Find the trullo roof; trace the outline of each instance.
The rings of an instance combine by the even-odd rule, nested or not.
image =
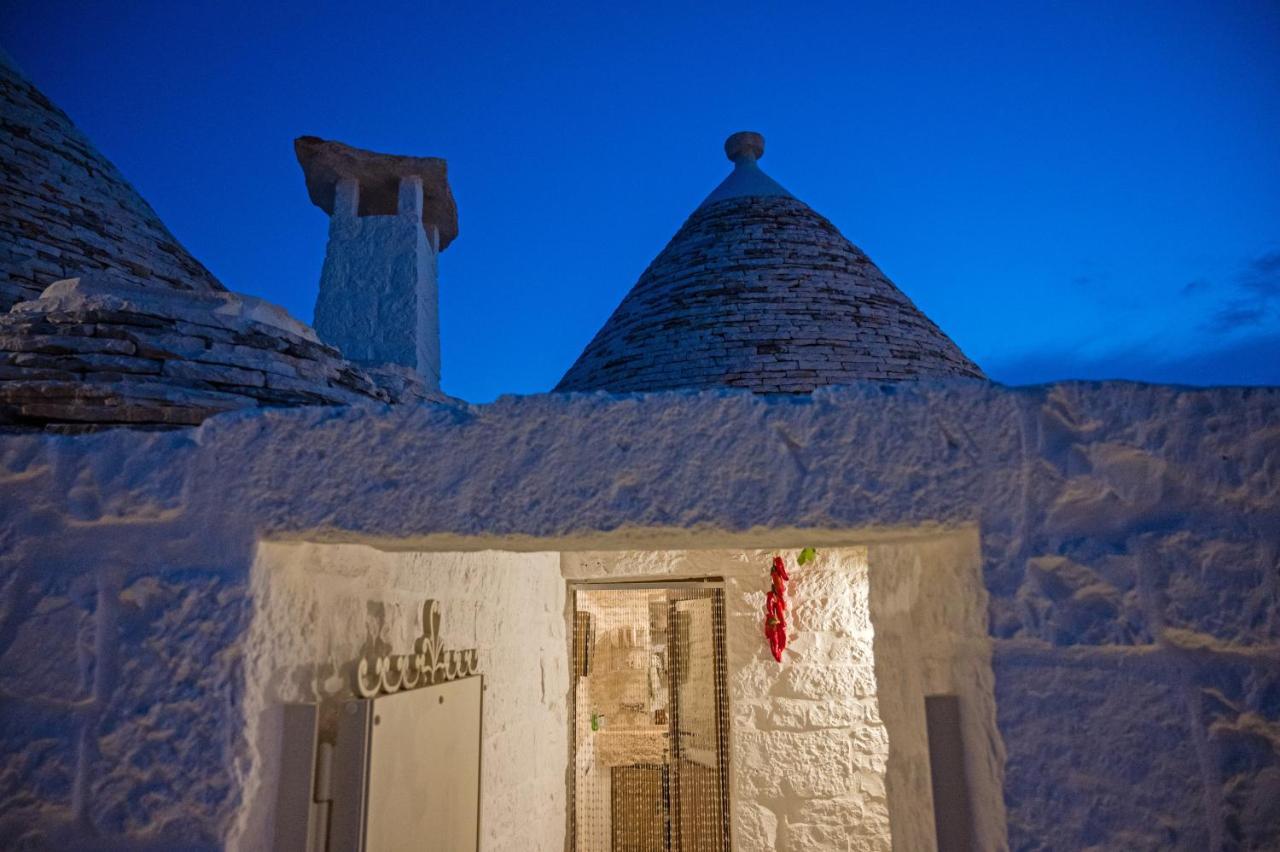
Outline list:
[[[869,380],[884,381],[956,377],[984,378],[983,372],[858,249],[829,222],[762,172],[757,163],[765,144],[760,135],[748,132],[733,134],[724,145],[735,170],[699,206],[645,272],[556,387],[558,391],[640,392],[687,388],[736,387],[763,393],[809,393],[817,387]]]
[[[36,298],[51,283],[88,273],[105,272],[144,288],[210,293],[224,291],[223,285],[175,239],[145,200],[59,109],[17,70],[8,56],[0,50],[0,135],[4,152],[0,159],[0,311],[8,310],[14,303]]]

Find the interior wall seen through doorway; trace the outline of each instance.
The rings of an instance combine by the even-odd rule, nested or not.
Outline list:
[[[791,639],[781,665],[772,658],[762,632],[764,604],[774,550],[645,551],[568,553],[563,556],[564,575],[571,581],[644,579],[721,578],[724,590],[729,724],[730,825],[735,850],[858,848],[888,852],[891,848],[884,776],[890,743],[876,703],[865,547],[820,550],[817,561],[794,571],[789,586]],[[783,550],[791,562],[796,550]]]

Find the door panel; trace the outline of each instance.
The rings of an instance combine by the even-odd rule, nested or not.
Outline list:
[[[725,685],[723,592],[703,583],[643,584],[574,589],[572,658],[573,766],[571,777],[571,848],[585,852],[724,852],[729,849],[727,751],[727,705]]]
[[[719,594],[695,593],[672,601],[669,606],[672,663],[670,733],[672,759],[673,849],[679,852],[718,852],[728,848],[727,814],[724,803],[727,778],[724,679],[723,616]]]

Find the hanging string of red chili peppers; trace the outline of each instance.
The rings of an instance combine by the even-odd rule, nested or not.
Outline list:
[[[771,652],[775,660],[780,663],[788,641],[786,616],[787,604],[785,596],[787,582],[791,581],[782,557],[774,556],[771,573],[772,586],[766,595],[765,608],[765,635],[769,642]],[[805,565],[816,557],[815,548],[807,547],[802,550],[797,559],[798,565]]]
[[[782,557],[775,555],[771,572],[772,587],[766,595],[765,610],[765,635],[769,642],[771,652],[776,661],[780,663],[787,641],[785,612],[786,608],[785,593],[785,582],[789,580]]]

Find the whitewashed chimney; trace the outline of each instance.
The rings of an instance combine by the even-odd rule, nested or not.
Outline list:
[[[313,324],[322,340],[339,349],[351,361],[370,366],[394,364],[415,370],[428,390],[439,391],[441,370],[438,298],[438,255],[458,234],[456,210],[443,159],[380,154],[313,137],[297,138],[295,147],[312,202],[331,215],[329,233]]]

